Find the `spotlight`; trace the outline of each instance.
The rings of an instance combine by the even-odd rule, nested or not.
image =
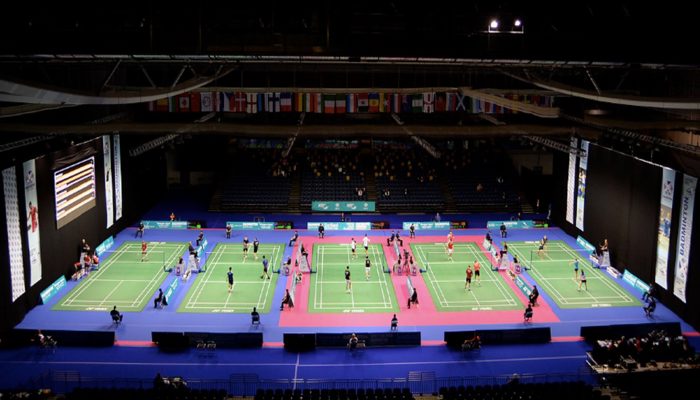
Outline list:
[[[519,18],[516,18],[513,23],[513,26],[511,30],[511,33],[519,34],[523,34],[524,32],[524,25],[523,21]]]
[[[499,21],[496,19],[492,19],[489,24],[488,28],[488,32],[499,32]]]

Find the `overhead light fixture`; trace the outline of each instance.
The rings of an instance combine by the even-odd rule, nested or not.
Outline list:
[[[512,23],[509,30],[507,25],[502,27],[501,23],[498,19],[494,18],[489,21],[488,26],[487,32],[501,34],[499,33],[524,34],[524,21],[520,18],[515,18]]]

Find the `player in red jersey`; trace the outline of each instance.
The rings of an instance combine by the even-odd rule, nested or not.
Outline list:
[[[142,254],[141,259],[142,263],[144,261],[148,261],[147,254],[147,250],[148,246],[146,242],[144,241],[142,241],[141,248]]]

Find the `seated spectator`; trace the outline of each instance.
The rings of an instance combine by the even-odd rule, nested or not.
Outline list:
[[[115,305],[112,311],[110,311],[110,314],[114,322],[118,324],[122,322],[123,318],[123,314],[122,314],[117,310],[117,306]]]
[[[162,305],[163,297],[163,292],[161,288],[159,288],[157,297],[154,300],[154,308],[158,308],[158,306]]]
[[[418,299],[417,290],[414,288],[412,293],[408,300],[408,304],[407,305],[410,310],[411,307],[412,302],[413,304],[417,305],[419,304]]]
[[[353,333],[350,338],[347,345],[350,350],[353,351],[358,347],[359,341],[359,340],[355,333]]]
[[[37,332],[35,337],[36,338],[31,340],[34,341],[41,347],[45,348],[52,347],[56,347],[57,343],[55,339],[48,335],[43,334],[41,330],[37,330]]]
[[[529,297],[530,305],[531,306],[535,306],[537,305],[537,301],[539,296],[539,292],[536,285],[533,285],[533,288],[531,293]]]
[[[532,306],[529,303],[528,305],[524,312],[524,321],[527,322],[531,321],[533,314]]]
[[[97,254],[93,254],[91,261],[91,268],[94,269],[99,269],[99,262],[100,262],[99,258]]]
[[[286,289],[285,295],[284,295],[280,306],[280,310],[281,312],[284,308],[284,305],[287,304],[289,308],[293,308],[294,306],[291,296],[289,292],[289,289]]]
[[[256,325],[256,324],[260,324],[260,316],[256,309],[256,307],[254,307],[251,313],[251,324]]]
[[[289,243],[289,247],[292,247],[293,245],[294,243],[295,245],[297,240],[299,236],[299,235],[298,231],[295,230],[294,234],[290,240]]]
[[[462,351],[467,351],[480,348],[481,346],[480,336],[479,335],[475,333],[474,337],[470,339],[465,339],[462,345]]]
[[[652,317],[656,307],[656,302],[654,298],[652,297],[648,297],[648,304],[643,308],[647,317]]]

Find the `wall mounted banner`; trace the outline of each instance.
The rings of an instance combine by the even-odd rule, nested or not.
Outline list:
[[[328,201],[312,201],[312,211],[341,212],[371,212],[375,211],[375,201],[344,201],[340,202]]]
[[[588,251],[591,252],[595,251],[597,249],[592,244],[579,235],[576,240],[578,244]]]
[[[103,159],[104,169],[105,191],[106,219],[107,223],[105,228],[109,228],[113,225],[114,219],[114,204],[112,182],[112,166],[111,168],[112,158],[111,143],[109,134],[102,137],[103,141]]]
[[[331,231],[332,230],[371,230],[371,222],[308,222],[307,225],[307,229],[317,231],[320,224],[324,225],[325,230]]]
[[[575,197],[576,177],[576,164],[577,158],[575,154],[569,153],[569,165],[567,187],[567,198],[566,217],[566,221],[573,225],[574,222],[574,201]],[[572,136],[570,143],[570,147],[574,148],[578,148],[578,139]]]
[[[30,287],[42,279],[42,270],[40,242],[38,206],[35,159],[23,162],[23,176],[24,182],[25,200],[27,204],[27,240],[29,249],[30,267]]]
[[[687,175],[683,175],[683,189],[681,197],[680,214],[678,230],[678,239],[674,282],[673,291],[676,296],[684,302],[686,301],[686,289],[690,255],[691,255],[691,243],[695,197],[697,182],[697,178]]]
[[[274,230],[276,222],[249,222],[231,221],[227,221],[226,224],[231,226],[232,230]]]
[[[144,224],[144,228],[149,229],[188,229],[188,221],[160,221],[144,220],[140,222]]]
[[[59,292],[62,288],[66,286],[66,280],[64,275],[61,275],[57,280],[39,294],[43,304],[47,304],[50,299]]]
[[[113,137],[114,143],[113,153],[114,161],[114,194],[115,216],[115,220],[119,220],[122,216],[122,178],[121,163],[120,140],[120,135],[116,133]]]
[[[668,264],[668,260],[671,226],[673,202],[675,185],[675,170],[663,168],[663,173],[661,189],[661,196],[657,245],[657,255],[655,273],[655,283],[667,290]]]
[[[25,286],[23,256],[19,210],[19,202],[17,189],[16,170],[14,166],[6,169],[2,171],[3,181],[3,188],[5,203],[6,225],[8,241],[8,252],[9,256],[12,299],[13,302],[23,294],[25,293]]]
[[[626,269],[621,277],[632,286],[637,289],[644,293],[649,290],[650,286],[630,272],[630,270]]]
[[[112,237],[108,237],[108,238],[95,248],[95,253],[96,253],[98,257],[102,257],[102,253],[103,254],[111,248],[113,247],[114,243],[114,241]]]
[[[415,230],[427,230],[450,229],[451,225],[451,221],[446,221],[442,222],[403,222],[402,226],[404,230],[409,230],[411,225],[414,225]]]
[[[580,157],[580,162],[578,178],[578,187],[576,205],[576,227],[582,231],[584,231],[584,220],[585,198],[586,189],[587,169],[587,162],[589,147],[589,142],[585,140],[581,140],[581,149],[585,152],[584,156]]]
[[[535,227],[535,224],[533,220],[519,220],[517,221],[487,221],[487,229],[491,230],[492,229],[499,230],[501,225],[505,225],[507,229],[530,229]]]

